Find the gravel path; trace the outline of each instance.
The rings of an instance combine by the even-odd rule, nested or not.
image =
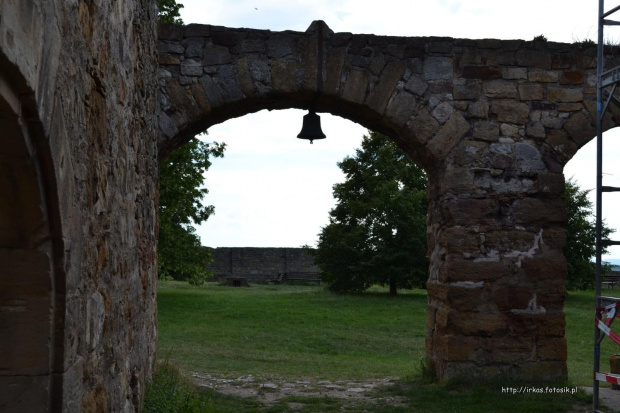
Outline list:
[[[396,378],[387,378],[369,381],[318,381],[311,379],[300,379],[292,381],[273,379],[268,381],[258,380],[252,376],[243,376],[236,379],[222,379],[209,374],[195,373],[193,377],[197,385],[209,388],[224,394],[246,397],[254,397],[261,402],[267,405],[271,405],[288,396],[327,397],[346,399],[351,401],[362,400],[369,403],[402,407],[407,407],[407,399],[403,397],[382,397],[377,395],[376,389],[383,386],[388,386],[395,383]],[[291,408],[295,408],[294,403],[289,403]]]

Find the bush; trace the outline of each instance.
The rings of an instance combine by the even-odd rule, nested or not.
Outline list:
[[[197,392],[193,384],[190,380],[183,376],[178,367],[167,361],[159,364],[157,371],[151,382],[147,387],[144,404],[144,413],[182,413],[215,412],[218,410],[212,406],[211,399]]]

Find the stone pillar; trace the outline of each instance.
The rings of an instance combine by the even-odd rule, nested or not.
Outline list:
[[[564,181],[563,174],[550,172],[538,146],[531,142],[491,142],[462,141],[450,163],[439,172],[430,174],[429,207],[429,243],[431,263],[428,287],[427,334],[427,358],[433,361],[439,380],[462,376],[484,378],[506,374],[524,378],[548,380],[565,379],[567,374],[566,365],[565,316],[562,308],[565,295],[566,261],[563,255],[565,211],[562,196]]]

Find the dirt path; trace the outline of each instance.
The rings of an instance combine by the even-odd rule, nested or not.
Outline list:
[[[216,391],[220,393],[234,396],[255,398],[262,403],[268,406],[276,403],[289,396],[297,396],[317,398],[322,397],[328,397],[340,399],[349,403],[354,403],[358,402],[376,405],[400,407],[410,407],[408,398],[396,396],[381,396],[380,389],[391,386],[397,383],[397,378],[386,378],[377,380],[355,381],[319,381],[309,378],[301,378],[294,380],[275,379],[265,380],[256,378],[251,375],[241,377],[234,379],[226,379],[203,373],[193,373],[193,377],[196,384]],[[591,404],[579,402],[567,413],[576,413],[591,412]],[[292,410],[301,409],[303,404],[292,401],[287,403]],[[614,412],[614,405],[605,400],[604,404]]]
[[[252,376],[243,376],[236,379],[223,379],[207,374],[194,373],[193,377],[197,385],[210,388],[220,393],[243,397],[254,397],[261,402],[267,405],[273,404],[288,396],[321,397],[330,397],[355,401],[363,401],[368,403],[403,407],[407,407],[407,398],[390,396],[386,397],[377,396],[376,389],[396,383],[396,378],[386,378],[377,380],[365,381],[318,381],[311,379],[300,379],[294,380],[272,379],[268,381],[258,380]],[[294,409],[296,403],[289,403],[290,407]]]

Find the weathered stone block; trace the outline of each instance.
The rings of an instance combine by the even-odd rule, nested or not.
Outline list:
[[[204,39],[199,37],[198,38],[190,38],[186,41],[185,52],[185,56],[190,58],[199,57],[203,57]]]
[[[499,311],[506,313],[510,313],[510,311],[514,309],[518,310],[525,309],[535,293],[533,286],[515,285],[498,285],[493,287],[493,300]]]
[[[466,311],[475,311],[480,305],[483,300],[483,296],[485,289],[483,286],[477,287],[472,287],[465,283],[442,284],[430,283],[427,288],[429,295],[435,300],[445,303],[446,307],[457,308]],[[470,283],[473,285],[476,283]]]
[[[486,150],[488,148],[488,144],[484,142],[464,140],[455,148],[455,155],[454,164],[457,166],[467,166],[476,165],[480,159],[482,155]]]
[[[554,83],[558,81],[558,71],[536,71],[530,70],[528,73],[528,81],[532,82],[545,83]]]
[[[406,89],[421,97],[428,88],[428,83],[418,77],[418,76],[413,75],[407,82],[404,87]]]
[[[408,123],[408,127],[414,132],[417,141],[424,144],[439,130],[440,126],[438,122],[432,117],[426,108],[424,108]]]
[[[476,337],[449,334],[438,336],[433,342],[433,346],[436,355],[447,361],[463,361],[474,360],[477,358],[476,352],[483,350],[483,339]]]
[[[469,122],[458,112],[455,112],[431,140],[427,144],[428,150],[436,157],[440,159],[444,158],[459,142],[468,132],[470,128]]]
[[[496,362],[501,363],[511,362],[515,360],[526,361],[536,361],[535,343],[528,339],[516,336],[505,336],[501,337],[496,337],[488,338],[486,342],[485,350],[489,353],[491,358]]]
[[[522,267],[525,272],[527,280],[531,282],[551,281],[555,280],[562,281],[566,281],[567,269],[566,259],[561,251],[549,252],[545,251],[544,253],[536,254],[531,258],[527,258],[522,261]]]
[[[487,337],[495,335],[508,330],[508,318],[504,315],[500,313],[478,312],[469,312],[443,308],[438,310],[436,316],[436,325],[439,330],[444,329],[451,332],[449,333],[470,336],[483,336]]]
[[[474,183],[472,174],[468,168],[451,168],[444,173],[440,187],[440,193],[443,194],[449,193],[456,194],[472,193],[476,191],[476,186]]]
[[[480,97],[481,89],[481,85],[480,81],[476,80],[459,79],[455,79],[453,83],[453,89],[452,91],[454,100],[475,100]]]
[[[519,96],[520,100],[524,101],[541,100],[543,99],[543,89],[542,85],[538,84],[520,84],[518,88],[519,92]]]
[[[431,113],[431,114],[439,123],[443,124],[451,117],[454,112],[454,110],[451,104],[447,102],[443,102],[436,107]]]
[[[329,95],[336,95],[340,89],[341,74],[345,59],[345,50],[340,48],[331,48],[327,57],[324,84],[324,92]]]
[[[467,112],[467,116],[471,118],[486,119],[488,118],[489,110],[489,106],[487,100],[479,100],[479,101],[469,104]]]
[[[293,51],[291,43],[293,37],[283,34],[278,34],[270,37],[267,43],[267,57],[281,58],[291,54]]]
[[[553,148],[555,152],[559,155],[562,160],[567,161],[577,152],[578,148],[576,144],[571,140],[567,136],[566,132],[562,131],[554,131],[556,130],[550,132],[546,140],[548,145]]]
[[[511,67],[506,67],[502,68],[502,77],[505,79],[512,80],[516,80],[527,79],[527,69],[523,68]]]
[[[201,76],[203,72],[203,65],[201,61],[197,61],[192,59],[187,59],[182,62],[180,66],[181,70],[181,74],[188,76]]]
[[[480,234],[476,233],[469,229],[460,227],[448,227],[441,231],[437,240],[438,244],[451,253],[459,252],[462,253],[473,253],[479,251],[480,238]]]
[[[514,202],[512,206],[512,212],[516,223],[531,224],[545,222],[550,222],[563,223],[566,219],[566,214],[563,200],[545,200],[545,201],[535,198],[524,198]]]
[[[516,125],[503,123],[500,126],[501,135],[504,137],[513,138],[518,138],[519,136],[519,132],[520,128]]]
[[[225,64],[231,63],[232,59],[231,55],[228,48],[224,46],[212,45],[208,45],[204,47],[203,63],[205,66]]]
[[[592,139],[596,134],[596,128],[592,125],[590,123],[589,119],[581,112],[577,112],[567,119],[562,128],[567,132],[569,137],[580,147]]]
[[[481,121],[474,124],[473,138],[480,140],[491,142],[499,140],[499,125],[494,122],[487,122]]]
[[[514,65],[516,57],[514,52],[508,51],[500,50],[498,51],[493,51],[488,53],[487,58],[487,64],[492,65]]]
[[[363,103],[366,95],[370,79],[370,74],[364,70],[352,68],[347,75],[347,79],[342,94],[344,100],[356,103]]]
[[[213,44],[218,45],[224,46],[228,48],[236,46],[240,43],[241,39],[241,35],[236,31],[226,29],[222,30],[218,28],[212,28],[211,33],[211,37]]]
[[[499,205],[497,201],[492,199],[455,199],[447,201],[441,203],[441,208],[446,221],[451,225],[463,225],[463,226],[480,224],[484,220],[493,220],[497,218],[499,213]]]
[[[384,115],[397,124],[406,124],[409,119],[417,112],[418,108],[416,97],[405,91],[401,91],[390,101]]]
[[[526,127],[526,136],[535,138],[544,139],[547,135],[545,129],[545,127],[540,123],[536,123],[532,124],[528,124]]]
[[[566,324],[564,312],[559,313],[529,314],[511,314],[509,323],[511,333],[520,335],[524,337],[534,337],[538,336],[555,337],[563,338]]]
[[[483,84],[483,91],[486,96],[493,98],[515,98],[517,95],[517,89],[516,85],[512,82],[504,80],[492,80]]]
[[[285,93],[290,93],[297,90],[296,73],[297,66],[295,61],[287,60],[279,60],[272,63],[271,70],[271,78],[273,87]]]
[[[516,52],[516,56],[517,64],[521,66],[541,68],[542,69],[551,69],[551,56],[548,52],[544,51],[535,50],[529,49],[523,49]]]
[[[536,353],[538,358],[542,360],[561,361],[567,361],[567,346],[566,339],[562,337],[557,338],[546,338],[537,340],[536,347]]]
[[[571,89],[555,87],[549,87],[547,90],[547,100],[554,102],[579,102],[583,100],[583,91],[580,89]]]
[[[425,80],[430,80],[453,79],[453,59],[450,57],[430,57],[424,60],[423,71]]]
[[[507,122],[522,125],[526,123],[530,113],[529,107],[525,104],[521,102],[509,101],[495,101],[491,104],[490,111],[497,115],[497,120],[501,122]]]
[[[378,113],[382,113],[384,112],[390,98],[394,92],[396,86],[404,73],[405,67],[399,62],[389,62],[387,65],[379,81],[370,93],[367,99],[366,104]]]

